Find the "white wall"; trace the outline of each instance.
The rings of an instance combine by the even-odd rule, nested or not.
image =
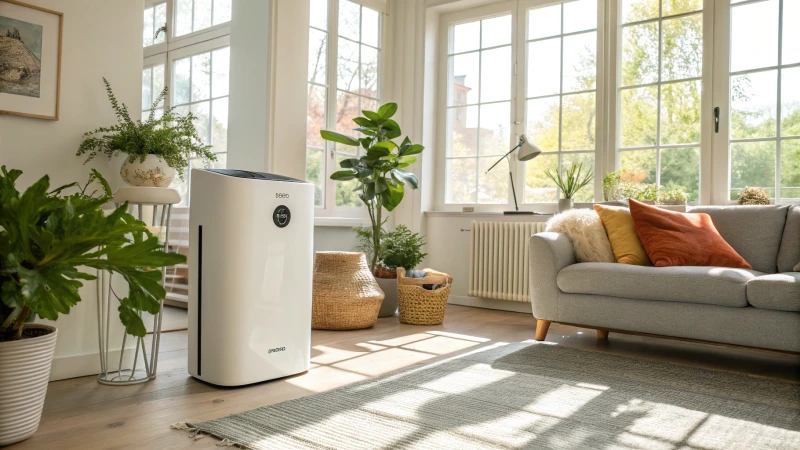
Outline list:
[[[115,123],[115,118],[105,94],[102,77],[108,78],[118,99],[127,104],[132,112],[141,111],[141,85],[143,0],[25,0],[29,3],[64,13],[61,80],[61,117],[59,122],[10,116],[0,116],[0,164],[24,171],[18,186],[24,189],[45,174],[50,176],[52,187],[75,181],[86,181],[91,167],[83,165],[83,160],[75,156],[82,134],[97,127]],[[53,373],[54,377],[59,378],[98,373],[95,284],[89,282],[81,291],[82,302],[72,310],[71,315],[61,317],[55,324],[59,329]],[[116,187],[121,183],[116,166],[112,166],[106,161],[101,159],[93,163]]]

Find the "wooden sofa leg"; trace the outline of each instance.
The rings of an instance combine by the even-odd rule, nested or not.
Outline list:
[[[535,340],[540,341],[544,341],[548,332],[549,327],[552,321],[538,319],[537,322],[536,332],[535,336]]]
[[[609,332],[610,331],[606,330],[597,329],[597,338],[601,340],[603,340],[608,339]]]

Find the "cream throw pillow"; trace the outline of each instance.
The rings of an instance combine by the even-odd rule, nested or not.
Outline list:
[[[565,234],[572,241],[578,262],[616,262],[606,231],[596,211],[585,209],[572,209],[553,216],[546,224],[546,231],[559,232]]]

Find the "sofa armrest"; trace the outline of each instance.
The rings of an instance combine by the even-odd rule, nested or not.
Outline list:
[[[565,234],[552,232],[543,232],[532,236],[530,242],[530,283],[529,287],[531,295],[532,313],[537,319],[548,320],[557,320],[557,309],[560,290],[557,285],[557,275],[564,267],[576,263],[576,258],[571,240]]]

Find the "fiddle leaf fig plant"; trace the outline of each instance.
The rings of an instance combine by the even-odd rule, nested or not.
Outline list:
[[[417,177],[413,173],[403,170],[417,161],[417,157],[413,156],[421,153],[425,148],[421,145],[412,143],[407,136],[399,145],[394,140],[403,135],[400,126],[392,119],[398,108],[397,103],[388,103],[381,106],[377,112],[363,110],[364,117],[357,117],[352,120],[359,126],[353,129],[363,137],[357,138],[326,130],[321,131],[321,137],[326,140],[344,145],[363,148],[364,153],[361,157],[344,159],[340,163],[341,170],[333,173],[330,178],[337,181],[357,180],[356,189],[370,216],[373,242],[370,267],[374,274],[377,265],[383,224],[383,208],[390,212],[398,206],[403,199],[406,187],[417,189],[419,185]]]
[[[96,276],[84,270],[100,269],[121,275],[130,288],[127,296],[118,300],[120,318],[128,333],[141,338],[147,333],[139,312],[157,313],[167,293],[161,284],[162,274],[158,268],[184,262],[185,256],[164,251],[163,246],[144,224],[127,212],[127,203],[106,214],[101,207],[112,199],[112,189],[99,172],[94,171],[83,188],[74,183],[51,190],[47,174],[20,194],[15,185],[22,171],[0,168],[0,341],[22,339],[23,324],[36,316],[55,321],[60,314],[67,314],[81,299],[79,291],[85,281],[95,280]],[[100,186],[100,192],[85,193],[95,180]],[[63,190],[79,186],[78,193],[63,195]]]

